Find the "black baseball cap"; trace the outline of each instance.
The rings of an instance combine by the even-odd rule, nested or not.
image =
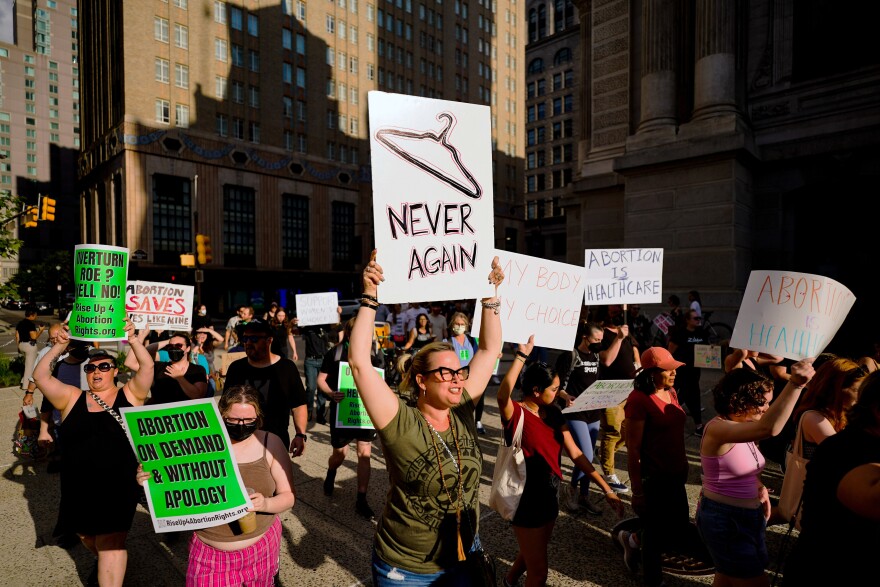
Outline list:
[[[88,356],[88,360],[91,362],[100,359],[107,359],[111,360],[115,362],[116,357],[111,354],[106,350],[101,348],[94,348],[94,347],[89,350]]]

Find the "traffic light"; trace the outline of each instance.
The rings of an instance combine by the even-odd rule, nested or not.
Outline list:
[[[37,206],[30,206],[26,208],[25,215],[25,219],[24,226],[27,228],[35,227],[38,225],[39,215],[39,210]]]
[[[197,256],[199,265],[204,265],[212,263],[212,253],[210,236],[202,234],[196,234],[196,244]]]
[[[55,221],[56,200],[47,196],[43,196],[41,203],[41,207],[40,220],[47,221]]]

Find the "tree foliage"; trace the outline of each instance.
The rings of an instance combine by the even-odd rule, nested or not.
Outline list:
[[[15,255],[23,242],[19,239],[15,238],[15,223],[19,222],[19,218],[14,218],[21,213],[21,207],[24,200],[20,197],[12,194],[8,191],[4,192],[0,191],[0,258],[9,258]]]

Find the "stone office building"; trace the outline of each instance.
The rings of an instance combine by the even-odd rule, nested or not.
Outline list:
[[[665,248],[664,291],[684,296],[690,288],[702,292],[704,308],[716,310],[716,317],[732,323],[751,268],[784,269],[822,274],[843,282],[860,298],[835,343],[854,354],[867,353],[876,331],[877,311],[871,306],[880,178],[880,56],[876,38],[877,4],[842,0],[579,0],[581,69],[579,172],[572,195],[565,201],[569,262],[582,263],[583,248],[613,246]]]

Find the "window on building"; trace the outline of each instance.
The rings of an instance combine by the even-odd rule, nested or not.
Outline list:
[[[216,59],[222,62],[228,62],[228,44],[225,39],[215,38],[215,59]]]
[[[227,266],[233,266],[254,267],[256,263],[255,220],[255,193],[253,189],[246,187],[227,184],[223,186],[223,243],[224,261]]]
[[[174,27],[175,45],[180,48],[184,49],[188,49],[188,28],[179,24],[175,24]]]
[[[234,43],[233,43],[231,47],[231,51],[232,65],[239,67],[244,67],[244,46]]]
[[[178,104],[175,106],[176,126],[180,128],[187,128],[189,125],[189,107],[185,105]]]
[[[155,64],[155,80],[162,83],[169,83],[169,68],[170,66],[168,61],[160,58],[156,58],[154,62]]]
[[[244,119],[234,117],[232,120],[232,135],[234,139],[244,140]]]
[[[189,178],[154,173],[152,177],[152,205],[153,259],[155,263],[178,266],[181,254],[192,249],[191,204],[191,182]]]
[[[258,51],[252,50],[248,52],[249,58],[249,67],[250,71],[255,72],[260,72],[260,55]]]
[[[170,124],[170,104],[167,100],[157,99],[155,102],[155,121],[161,123],[166,124]]]
[[[228,79],[217,75],[215,78],[215,97],[221,100],[224,100],[228,98]]]
[[[227,18],[226,3],[224,2],[215,0],[214,5],[214,19],[216,23],[223,24],[227,24]]]
[[[180,88],[184,89],[188,89],[189,85],[189,71],[188,66],[181,64],[175,64],[175,85]]]
[[[331,203],[331,258],[333,270],[351,270],[354,262],[355,248],[355,205],[351,203],[335,201]]]
[[[233,81],[231,87],[231,97],[233,102],[240,104],[244,104],[244,83],[237,81]]]
[[[249,86],[249,106],[256,109],[260,108],[260,88],[256,86]],[[285,98],[289,100],[289,98]]]
[[[154,38],[159,41],[167,44],[169,40],[169,24],[168,20],[160,17],[154,17]]]
[[[261,136],[261,132],[260,124],[256,122],[249,122],[249,138],[250,142],[255,143],[260,143]]]
[[[249,12],[247,19],[248,29],[248,35],[255,37],[259,36],[259,19],[257,15]]]
[[[529,64],[528,69],[528,74],[535,74],[540,73],[544,71],[544,64],[543,59],[537,58],[532,60]]]
[[[572,60],[572,51],[569,47],[565,47],[556,52],[554,56],[554,65],[556,66],[571,62]]]
[[[218,114],[215,121],[215,129],[217,134],[222,137],[228,137],[228,119],[226,115]]]
[[[298,67],[296,71],[296,83],[297,87],[304,89],[306,88],[306,72],[304,68]]]
[[[282,194],[281,241],[283,268],[288,269],[309,269],[309,199],[304,196],[289,194]]]
[[[239,31],[243,30],[243,13],[240,7],[232,6],[228,6],[230,25],[231,28]]]

